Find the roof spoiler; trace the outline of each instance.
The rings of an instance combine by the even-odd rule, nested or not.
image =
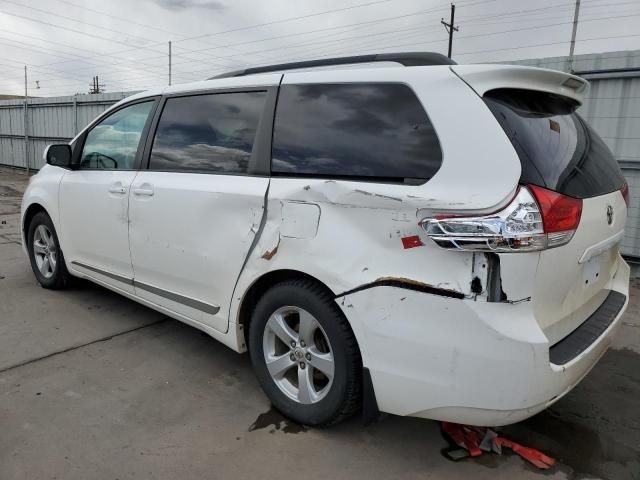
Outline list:
[[[564,96],[572,99],[582,105],[583,96],[589,84],[587,80],[577,76],[555,70],[515,65],[451,65],[451,70],[473,89],[481,98],[488,90],[508,88],[540,91]]]

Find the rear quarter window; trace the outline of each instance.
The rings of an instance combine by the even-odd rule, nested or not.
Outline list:
[[[625,181],[621,170],[612,153],[600,137],[575,110],[579,105],[571,99],[550,93],[513,89],[501,89],[487,92],[483,98],[502,127],[518,154],[522,168],[521,183],[538,185],[577,198],[587,198],[606,194],[620,189]]]
[[[422,182],[432,177],[442,165],[442,154],[436,133],[424,109],[413,91],[405,84],[313,84],[309,85],[285,85],[280,88],[275,119],[272,158],[272,173],[284,175],[360,178],[376,181]]]

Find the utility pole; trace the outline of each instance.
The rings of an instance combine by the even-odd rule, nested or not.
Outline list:
[[[578,24],[579,12],[580,4],[580,0],[576,0],[575,7],[574,15],[572,32],[567,70],[570,74],[573,70],[573,62],[576,36]]]
[[[29,156],[29,148],[28,125],[28,101],[27,78],[27,67],[25,64],[24,69],[24,127],[25,155],[25,163],[27,176],[29,176],[30,171]]]
[[[100,87],[105,87],[105,85],[99,83],[99,77],[95,75],[92,79],[92,84],[90,84],[90,89],[89,94],[96,94],[103,93],[104,89]]]
[[[444,25],[445,29],[449,35],[448,52],[448,57],[450,58],[452,57],[452,53],[453,31],[459,31],[458,27],[454,26],[455,10],[455,6],[452,2],[451,9],[450,22],[446,23],[442,17],[441,22]]]
[[[169,80],[168,85],[170,86],[172,83],[172,55],[172,43],[170,40],[168,43],[168,51],[169,55],[168,60],[168,78]]]

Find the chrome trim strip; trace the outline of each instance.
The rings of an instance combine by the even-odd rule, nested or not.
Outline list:
[[[136,288],[140,288],[155,295],[161,296],[170,300],[213,315],[217,313],[220,309],[219,306],[210,304],[172,292],[147,284],[134,280],[134,285]]]
[[[108,277],[115,280],[126,284],[132,286],[135,284],[132,278],[127,277],[117,274],[106,271],[77,261],[71,261],[72,265],[75,265],[91,271]]]
[[[144,290],[153,294],[198,310],[214,315],[219,312],[220,306],[210,304],[182,295],[153,286],[118,274],[113,273],[72,260],[72,264],[102,275],[106,276],[112,279]]]

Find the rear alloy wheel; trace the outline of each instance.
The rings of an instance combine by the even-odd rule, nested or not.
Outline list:
[[[69,283],[70,277],[65,264],[63,254],[60,248],[58,238],[55,229],[51,220],[47,214],[43,212],[39,212],[33,218],[30,223],[27,234],[27,245],[32,269],[37,280],[44,288],[59,289],[66,287]]]
[[[263,336],[263,352],[265,363],[273,381],[285,395],[301,404],[311,404],[321,401],[330,390],[334,375],[335,365],[330,343],[326,334],[315,317],[301,307],[285,306],[275,311],[268,319]]]
[[[263,389],[275,407],[285,415],[299,423],[309,425],[324,425],[335,424],[356,412],[361,402],[361,362],[359,349],[349,324],[330,293],[316,283],[308,280],[292,280],[277,284],[267,291],[258,302],[254,310],[249,328],[249,348],[254,369]]]

